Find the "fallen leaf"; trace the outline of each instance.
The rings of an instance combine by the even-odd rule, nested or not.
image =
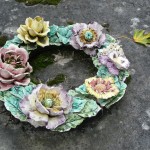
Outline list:
[[[149,33],[145,33],[145,30],[138,30],[138,29],[134,31],[134,33],[133,38],[136,43],[138,43],[142,44],[146,46],[150,46],[150,31]]]

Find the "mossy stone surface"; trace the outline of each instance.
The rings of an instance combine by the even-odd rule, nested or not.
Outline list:
[[[23,2],[27,5],[31,5],[42,4],[55,5],[56,5],[62,0],[15,0],[18,2]]]
[[[58,74],[55,78],[50,80],[49,78],[49,81],[47,83],[48,86],[51,86],[59,84],[65,81],[66,77],[64,74]]]
[[[64,88],[68,90],[75,87],[79,86],[79,85],[84,83],[85,79],[95,75],[97,70],[94,66],[90,56],[86,55],[83,51],[80,51],[76,50],[70,46],[64,45],[62,46],[51,46],[43,48],[39,48],[35,50],[34,50],[30,53],[30,57],[29,62],[33,68],[33,72],[31,75],[31,81],[36,84],[42,83],[46,84],[50,86],[57,85],[61,84]]]
[[[1,47],[5,44],[8,39],[7,36],[3,35],[0,35],[0,47]]]

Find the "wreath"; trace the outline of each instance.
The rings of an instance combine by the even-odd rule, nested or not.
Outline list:
[[[34,19],[30,18],[26,18],[25,25],[21,25],[17,30],[18,35],[11,40],[8,40],[4,46],[0,50],[0,100],[3,101],[6,108],[16,118],[24,122],[28,122],[35,127],[45,127],[53,131],[64,132],[76,127],[83,122],[85,118],[96,116],[97,113],[103,109],[103,107],[108,108],[112,105],[120,100],[124,96],[127,85],[125,84],[125,80],[129,75],[128,69],[130,64],[124,53],[122,48],[115,39],[111,36],[102,32],[103,28],[101,25],[96,22],[92,22],[88,24],[82,23],[76,23],[72,25],[64,26],[59,26],[55,25],[49,26],[49,22],[44,20],[42,17],[37,16]],[[49,86],[45,84],[35,84],[30,81],[30,74],[33,70],[28,61],[30,52],[37,49],[39,47],[51,46],[52,45],[60,46],[61,45],[70,45],[77,50],[83,51],[88,55],[90,55],[94,65],[98,70],[96,75],[85,80],[83,84],[66,92],[62,86]]]

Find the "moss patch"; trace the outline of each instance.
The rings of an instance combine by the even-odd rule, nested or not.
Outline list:
[[[51,64],[54,63],[54,56],[53,56],[51,51],[46,51],[43,53],[38,53],[35,55],[34,53],[34,57],[31,57],[29,61],[31,65],[32,66],[34,71],[37,70],[39,70],[46,67]]]
[[[0,47],[4,46],[4,45],[8,39],[7,36],[1,35],[0,36]]]
[[[125,81],[126,84],[128,85],[131,81],[132,78],[130,74],[129,76]]]
[[[49,86],[55,85],[61,83],[65,81],[66,77],[64,74],[59,74],[53,79],[48,81],[47,84]]]
[[[41,4],[55,5],[58,5],[56,4],[60,3],[61,0],[15,0],[18,2],[23,2],[27,5],[35,5],[40,3]]]

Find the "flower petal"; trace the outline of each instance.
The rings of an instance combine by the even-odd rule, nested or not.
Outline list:
[[[16,75],[20,74],[25,73],[26,69],[25,71],[25,68],[16,68],[18,69],[10,68],[9,66],[8,70],[12,73]]]
[[[12,78],[13,74],[8,71],[4,69],[1,69],[0,67],[0,76],[6,79],[8,79]]]
[[[28,35],[30,34],[26,34],[25,37],[26,40],[32,43],[35,43],[38,39],[38,37],[32,37]]]
[[[78,43],[77,44],[75,36],[72,36],[70,40],[70,45],[71,45],[76,49],[80,49],[80,47]]]
[[[57,116],[62,115],[64,111],[62,110],[59,109],[61,108],[46,108],[49,110],[49,114],[52,116]]]
[[[97,34],[100,34],[97,36],[100,36],[102,32],[103,28],[101,25],[96,22],[92,22],[94,23],[91,23],[87,26],[90,28],[95,30]]]
[[[13,87],[15,85],[11,84],[4,84],[0,82],[0,91],[5,91]]]
[[[38,35],[37,34],[33,29],[29,28],[29,34],[34,37]]]
[[[41,32],[43,29],[43,20],[41,19],[42,20],[36,19],[38,20],[34,19],[31,24],[31,28],[35,31],[37,32]]]
[[[37,100],[36,101],[36,107],[39,112],[45,114],[49,114],[49,111],[41,104],[42,103]]]
[[[65,115],[66,114],[69,113],[72,108],[72,104],[73,102],[72,97],[68,95],[66,91],[62,90],[61,91],[59,97],[61,101],[61,106],[64,110]]]
[[[65,123],[66,120],[64,115],[60,115],[62,116],[54,117],[49,118],[48,123],[46,127],[47,129],[51,129],[52,130],[61,125],[64,123]]]
[[[5,79],[1,77],[0,78],[0,82],[5,84],[9,84],[13,83],[14,79]]]
[[[30,82],[30,78],[27,78],[19,81],[15,81],[14,84],[17,85],[21,85],[25,86],[29,84]]]
[[[21,110],[25,115],[29,115],[29,112],[32,110],[29,99],[26,97],[21,101],[20,100],[19,105]]]
[[[37,43],[36,41],[37,45],[38,45],[42,47],[49,46],[49,38],[47,36],[43,38],[38,38]]]
[[[17,80],[17,81],[21,80],[26,76],[30,74],[28,73],[22,73],[24,74],[20,74],[13,76],[13,79]]]
[[[28,119],[27,121],[36,128],[38,127],[42,127],[46,126],[46,122],[42,121],[35,121],[31,119]]]
[[[29,58],[29,55],[27,51],[23,48],[17,48],[16,51],[17,55],[20,55],[20,59],[23,60],[23,63],[26,64]]]
[[[29,113],[29,117],[35,121],[39,121],[48,122],[49,120],[48,115],[47,114],[43,114],[37,111],[32,111],[30,112]]]
[[[31,27],[31,22],[32,24],[33,19],[29,17],[29,19],[28,17],[25,21],[25,23],[27,27]]]
[[[21,34],[19,34],[17,35],[20,40],[21,40],[26,44],[29,42],[24,38],[26,37]]]
[[[103,33],[100,37],[99,42],[101,46],[105,41],[106,39],[106,35],[104,34]]]

